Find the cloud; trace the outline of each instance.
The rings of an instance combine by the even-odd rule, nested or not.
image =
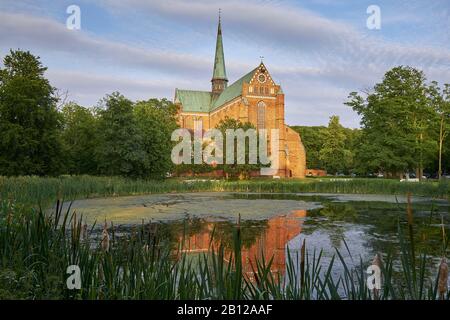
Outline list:
[[[171,78],[159,79],[140,79],[134,78],[124,75],[96,73],[89,73],[78,71],[56,70],[49,70],[46,74],[52,85],[62,91],[68,91],[69,95],[68,99],[83,105],[91,105],[106,95],[116,91],[123,93],[130,99],[135,100],[142,100],[150,98],[172,98],[176,87],[188,87],[193,85],[192,81],[183,81]]]
[[[72,55],[74,60],[93,59],[106,63],[121,66],[160,71],[196,75],[204,73],[205,65],[209,65],[210,61],[205,58],[197,57],[191,55],[155,49],[149,50],[120,43],[97,38],[79,31],[68,30],[63,24],[47,18],[43,18],[25,14],[0,12],[0,35],[3,47],[6,43],[10,47],[28,49],[32,46],[36,48],[44,49],[53,53],[64,53]]]
[[[193,0],[188,2],[179,0],[131,0],[126,2],[115,0],[103,0],[101,5],[118,15],[136,12],[142,15],[163,17],[170,21],[176,21],[183,25],[195,26],[200,30],[204,30],[216,21],[218,8],[222,8],[225,35],[247,46],[262,46],[266,50],[273,51],[273,56],[282,55],[285,61],[268,65],[269,70],[285,89],[287,107],[286,114],[289,122],[298,122],[309,121],[327,123],[329,115],[338,113],[345,124],[353,127],[358,126],[358,117],[346,106],[342,104],[346,99],[349,92],[372,88],[376,82],[380,82],[386,70],[399,65],[408,65],[424,70],[428,78],[442,82],[447,81],[450,77],[450,49],[389,41],[381,37],[378,32],[358,30],[350,24],[325,18],[317,13],[288,5],[264,1],[237,1]],[[231,66],[234,75],[236,70],[246,70],[251,68],[228,63],[227,67]],[[391,18],[387,23],[396,24]]]
[[[217,19],[216,14],[219,7],[223,10],[225,28],[236,34],[264,45],[274,47],[289,48],[294,55],[310,56],[320,63],[334,60],[337,63],[347,63],[365,65],[370,63],[383,65],[416,64],[420,67],[429,67],[435,65],[442,65],[450,67],[450,51],[433,47],[419,47],[412,43],[408,45],[393,43],[357,30],[351,25],[338,21],[328,19],[310,11],[288,5],[280,5],[264,1],[239,1],[231,0],[226,2],[213,0],[194,0],[190,1],[176,0],[130,0],[125,2],[120,0],[101,0],[102,6],[117,14],[136,12],[143,14],[163,16],[173,21],[179,21],[203,27],[208,26]]]
[[[448,82],[450,78],[450,50],[443,39],[448,39],[449,30],[442,30],[443,47],[435,47],[389,41],[381,37],[382,33],[356,29],[353,25],[324,17],[319,14],[283,2],[254,0],[242,1],[192,0],[188,1],[174,0],[157,1],[153,0],[102,0],[98,3],[110,13],[131,21],[136,17],[137,25],[157,23],[169,28],[167,34],[172,32],[174,40],[184,36],[183,42],[188,43],[192,38],[209,37],[216,31],[210,27],[216,23],[218,7],[222,7],[225,41],[225,50],[229,79],[233,81],[256,66],[246,62],[241,53],[256,50],[274,58],[265,63],[275,79],[282,85],[286,95],[286,118],[289,124],[326,124],[330,115],[339,114],[344,124],[355,127],[359,121],[357,115],[342,104],[349,92],[369,88],[381,80],[386,71],[396,65],[410,65],[424,70],[429,79]],[[69,90],[73,98],[86,105],[93,104],[107,93],[118,90],[133,99],[144,99],[155,96],[172,98],[175,87],[205,90],[209,89],[213,57],[213,53],[188,54],[167,40],[162,46],[153,40],[149,49],[139,45],[108,40],[92,33],[67,30],[61,21],[10,11],[0,12],[0,48],[11,48],[35,49],[50,63],[49,76],[55,86]],[[191,29],[178,35],[176,31],[189,25],[196,32],[194,37]],[[125,26],[121,25],[112,31],[129,31]]]

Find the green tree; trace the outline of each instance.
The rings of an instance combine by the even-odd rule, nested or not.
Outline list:
[[[232,118],[226,117],[217,124],[216,128],[222,132],[223,138],[223,147],[224,163],[218,167],[222,169],[227,177],[239,177],[239,179],[248,179],[252,171],[259,170],[262,166],[259,162],[259,160],[257,164],[249,164],[249,139],[245,137],[245,164],[237,164],[237,139],[234,139],[234,160],[232,164],[226,164],[226,152],[227,139],[226,130],[231,129],[235,130],[242,129],[245,133],[248,129],[252,129],[256,130],[255,126],[248,122],[243,123],[238,120]]]
[[[97,120],[92,110],[78,105],[74,103],[69,103],[64,105],[61,112],[63,116],[63,128],[62,137],[64,144],[64,152],[66,160],[66,171],[70,174],[97,174],[97,164],[94,156],[96,148],[98,144],[97,133]]]
[[[137,102],[134,109],[135,120],[140,137],[142,140],[141,145],[145,154],[145,158],[139,167],[139,175],[143,177],[154,178],[164,178],[174,167],[171,158],[171,152],[173,145],[171,138],[172,132],[178,127],[175,119],[176,111],[176,107],[169,101],[165,99],[160,100],[156,99],[149,99],[151,100]]]
[[[339,116],[331,116],[328,126],[323,132],[323,145],[319,153],[319,158],[323,164],[324,167],[328,172],[333,173],[348,171],[352,164],[352,152],[346,148],[346,142],[347,138],[345,129],[339,122]]]
[[[359,147],[356,155],[360,170],[367,172],[379,171],[388,173],[388,175],[396,175],[416,169],[418,176],[422,175],[423,167],[433,159],[433,153],[436,148],[435,140],[431,136],[431,128],[434,111],[427,98],[427,88],[423,72],[410,67],[399,66],[386,73],[381,83],[375,85],[374,91],[364,98],[355,92],[350,93],[349,101],[345,103],[354,109],[361,117],[362,132]]]
[[[136,119],[133,112],[133,102],[127,99],[119,93],[115,92],[102,100],[100,104],[101,110],[99,111],[98,136],[99,142],[96,151],[96,159],[98,162],[99,173],[107,175],[118,175],[134,177],[139,177],[142,173],[143,164],[146,160],[146,156],[143,144],[143,140],[140,134]]]
[[[300,135],[305,148],[307,156],[306,161],[307,168],[316,169],[324,169],[323,163],[320,158],[320,150],[322,149],[325,139],[324,131],[326,131],[326,127],[322,126],[291,126],[291,128],[298,132]]]
[[[56,175],[60,173],[62,168],[62,147],[60,134],[61,120],[56,107],[57,100],[54,96],[54,89],[44,75],[46,69],[37,58],[29,52],[11,50],[5,57],[3,61],[4,68],[0,68],[0,175]]]
[[[450,84],[445,84],[443,91],[441,89],[436,81],[432,81],[428,89],[429,100],[433,109],[435,110],[436,116],[434,120],[434,127],[436,132],[438,149],[438,176],[440,180],[443,172],[443,159],[444,147],[448,134],[450,130]]]

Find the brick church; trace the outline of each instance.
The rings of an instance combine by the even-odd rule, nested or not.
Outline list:
[[[262,62],[254,69],[233,83],[229,85],[225,67],[221,23],[219,18],[214,66],[211,91],[200,91],[176,89],[174,102],[178,107],[178,122],[181,128],[194,130],[200,127],[205,130],[215,127],[223,119],[227,117],[237,119],[243,123],[250,122],[258,129],[279,129],[279,171],[277,175],[284,178],[292,177],[297,178],[305,178],[306,162],[306,155],[304,146],[298,133],[285,124],[285,113],[284,94],[280,85],[276,84],[266,67]]]

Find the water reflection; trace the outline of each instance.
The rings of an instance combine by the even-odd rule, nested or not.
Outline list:
[[[287,254],[287,248],[295,255],[299,250],[304,239],[309,253],[322,250],[322,266],[326,269],[337,249],[350,266],[358,265],[361,260],[368,265],[377,251],[386,256],[389,252],[398,262],[400,249],[398,234],[399,226],[404,227],[407,220],[405,199],[392,196],[358,195],[321,195],[287,194],[204,193],[200,194],[166,195],[160,196],[154,202],[153,196],[132,197],[110,201],[115,207],[114,215],[108,217],[126,216],[123,211],[130,212],[137,208],[144,208],[143,216],[153,219],[153,225],[157,226],[158,239],[176,251],[180,249],[192,257],[199,253],[207,252],[211,244],[216,250],[220,244],[224,246],[227,256],[233,251],[233,232],[238,214],[242,217],[240,225],[241,235],[243,271],[251,273],[256,261],[264,256],[267,262],[273,256],[271,271],[281,275],[285,274]],[[447,243],[442,241],[442,227],[448,235],[449,224],[449,205],[447,201],[437,201],[430,199],[415,198],[413,204],[415,245],[417,253],[423,253],[436,258],[449,253]],[[98,207],[98,200],[93,207],[88,201],[80,208],[88,214]],[[121,226],[125,236],[136,224],[130,224]],[[340,262],[336,261],[335,273],[341,272]],[[102,201],[101,210],[110,210],[108,206],[104,206]]]
[[[272,259],[271,272],[283,275],[286,267],[286,255],[288,243],[301,233],[303,222],[306,215],[306,210],[294,210],[287,215],[271,218],[263,222],[243,222],[241,227],[243,247],[241,251],[242,259],[243,272],[251,274],[256,266],[256,261],[260,260],[264,257],[267,260]],[[206,222],[202,231],[191,235],[186,238],[179,236],[179,243],[183,243],[182,251],[186,253],[192,253],[207,252],[211,246],[218,248],[222,243],[226,248],[227,257],[232,249],[232,233],[227,223],[219,222]]]
[[[326,269],[337,249],[346,261],[348,266],[356,266],[361,261],[368,264],[378,251],[385,256],[389,253],[399,262],[398,227],[406,225],[406,205],[402,203],[375,201],[345,201],[319,196],[267,194],[235,194],[234,197],[251,201],[261,199],[296,199],[309,202],[321,202],[322,208],[307,210],[292,210],[289,214],[277,215],[264,220],[245,220],[241,222],[243,271],[250,274],[256,266],[255,262],[264,256],[267,262],[273,256],[271,272],[285,275],[288,248],[294,257],[301,247],[303,240],[306,240],[308,253],[323,251],[322,263]],[[229,221],[212,221],[204,218],[200,219],[193,218],[183,223],[183,227],[175,227],[176,223],[167,223],[166,228],[170,234],[177,230],[177,236],[172,237],[174,249],[185,238],[182,250],[190,254],[208,251],[211,243],[216,249],[221,244],[225,247],[228,254],[232,251],[234,223]],[[417,251],[437,258],[448,253],[448,249],[442,245],[442,219],[444,219],[444,228],[448,229],[449,207],[448,202],[439,202],[425,201],[414,204],[415,239]],[[341,262],[336,260],[336,273],[341,272]]]

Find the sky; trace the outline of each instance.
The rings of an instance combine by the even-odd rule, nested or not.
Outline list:
[[[156,97],[173,100],[175,89],[210,90],[219,10],[221,10],[224,49],[227,72],[230,84],[257,66],[263,57],[265,64],[275,81],[281,85],[285,94],[286,122],[290,125],[326,125],[331,115],[338,115],[344,126],[357,128],[360,120],[357,114],[344,104],[351,91],[369,91],[391,67],[407,65],[423,70],[428,80],[436,80],[441,84],[450,82],[450,0],[238,0],[69,0],[0,0],[0,57],[4,57],[11,49],[28,50],[40,57],[43,64],[48,67],[46,74],[52,85],[62,92],[68,91],[68,99],[88,107],[94,106],[107,94],[118,91],[133,100],[143,100]],[[69,29],[67,7],[77,5],[80,9],[80,29]],[[367,9],[376,4],[380,13],[378,20],[374,20],[373,11]],[[368,23],[379,20],[379,30]]]

